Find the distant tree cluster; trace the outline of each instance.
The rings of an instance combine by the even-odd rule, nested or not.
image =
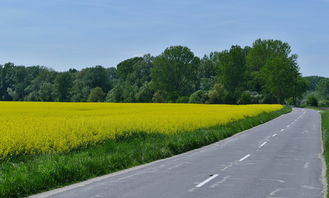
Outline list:
[[[136,57],[125,60],[118,64],[116,68],[105,68],[101,66],[86,68],[80,71],[73,69],[63,72],[58,72],[42,66],[17,66],[9,62],[0,66],[0,99],[6,101],[36,101],[113,102],[137,102],[144,103],[151,102],[168,103],[200,103],[215,104],[226,103],[230,104],[273,103],[291,103],[295,104],[299,102],[306,88],[306,84],[299,72],[296,55],[291,53],[290,44],[276,40],[259,40],[255,41],[251,47],[232,46],[229,50],[225,50],[221,52],[213,52],[200,59],[189,48],[181,46],[173,46],[166,49],[159,55],[154,57],[148,54],[141,57]],[[329,84],[321,86],[327,89]]]
[[[329,78],[322,77],[318,76],[307,76],[309,77],[304,77],[304,79],[307,85],[307,89],[305,93],[303,98],[302,105],[307,106],[324,106],[328,107],[329,105]]]

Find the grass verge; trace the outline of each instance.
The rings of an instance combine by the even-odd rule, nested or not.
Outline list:
[[[153,134],[142,132],[132,132],[116,137],[116,140],[111,141],[98,145],[64,154],[48,154],[37,156],[28,156],[8,161],[5,161],[0,164],[0,197],[21,197],[48,190],[81,181],[98,176],[110,173],[124,169],[175,155],[213,143],[255,126],[266,122],[283,114],[291,111],[291,107],[285,107],[281,110],[268,113],[264,113],[254,117],[250,117],[230,123],[225,125],[196,130],[191,132],[184,132],[172,135]]]
[[[323,146],[324,152],[323,154],[325,159],[327,170],[326,168],[326,173],[327,181],[329,181],[329,168],[328,170],[329,164],[329,112],[328,110],[326,111],[322,111],[321,115],[322,119],[322,130]],[[328,192],[329,189],[327,184],[327,191]],[[329,198],[329,194],[327,193],[327,197]]]

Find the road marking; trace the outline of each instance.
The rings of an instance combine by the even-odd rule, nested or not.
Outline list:
[[[210,186],[210,188],[214,188],[220,184],[224,183],[225,181],[231,177],[229,174],[227,177],[226,175],[223,179],[216,183]]]
[[[277,193],[283,190],[282,188],[277,188],[279,189],[276,189],[269,194],[271,196],[275,196],[276,194]]]
[[[262,143],[259,147],[260,148],[264,146],[264,145],[268,143],[266,142]]]
[[[274,137],[277,136],[276,132],[275,134],[271,135]]]
[[[212,180],[218,176],[218,174],[215,174],[213,175],[207,179],[195,186],[198,188],[202,187],[204,185]]]
[[[249,156],[250,158],[250,154],[247,154],[247,155],[240,159],[239,162],[240,162],[248,158]]]
[[[279,130],[282,132],[285,130],[283,129]]]
[[[282,183],[287,183],[283,180],[277,179],[259,179],[265,181],[270,181]]]
[[[321,188],[307,185],[302,185],[302,189],[303,188],[311,190],[320,190]]]
[[[305,169],[309,167],[309,162],[306,162],[304,165],[304,167]]]

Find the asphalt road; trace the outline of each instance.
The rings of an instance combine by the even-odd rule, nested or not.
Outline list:
[[[320,115],[317,111],[302,109],[294,109],[293,112],[214,144],[198,149],[173,157],[98,178],[34,196],[32,197],[71,198],[98,198],[102,197],[111,198],[202,198],[270,198],[279,197],[300,198],[304,197],[311,198],[324,197],[325,191],[325,184],[321,144]]]

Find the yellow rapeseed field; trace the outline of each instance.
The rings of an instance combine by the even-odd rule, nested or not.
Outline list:
[[[103,141],[114,138],[116,134],[128,131],[135,131],[156,132],[169,134],[223,124],[249,116],[254,116],[263,112],[268,112],[281,109],[283,105],[208,105],[186,104],[128,104],[106,103],[64,103],[20,102],[0,102],[0,158],[3,159],[14,155],[27,154],[61,152],[65,152],[78,147],[94,144]]]

